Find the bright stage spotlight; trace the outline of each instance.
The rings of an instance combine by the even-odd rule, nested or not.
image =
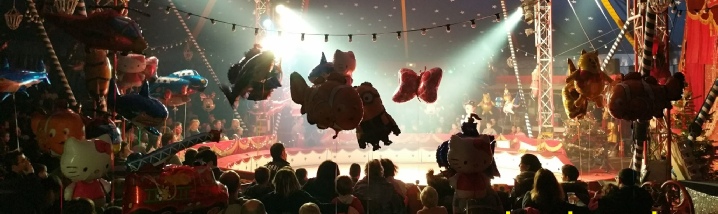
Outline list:
[[[286,6],[279,4],[281,5],[277,5],[276,8],[275,8],[277,12],[281,14],[281,13],[285,13],[289,10]]]
[[[264,20],[262,25],[263,25],[265,29],[269,29],[272,28],[273,24],[273,23],[270,19],[266,19]]]

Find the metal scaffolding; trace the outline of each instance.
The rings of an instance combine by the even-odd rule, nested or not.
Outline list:
[[[554,110],[552,81],[553,77],[552,36],[552,17],[551,1],[539,0],[534,7],[535,43],[537,50],[537,54],[536,58],[539,71],[539,80],[538,89],[539,93],[538,106],[538,123],[539,121],[538,131],[540,136],[547,132],[553,134],[554,120]]]
[[[255,0],[255,7],[254,11],[255,19],[255,43],[259,43],[261,40],[266,34],[266,30],[262,24],[262,15],[267,14],[271,14],[270,12],[271,4],[270,0]]]

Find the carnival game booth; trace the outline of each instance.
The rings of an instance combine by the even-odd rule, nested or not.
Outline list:
[[[426,184],[425,173],[430,169],[438,169],[436,154],[437,147],[444,141],[450,138],[451,134],[403,134],[399,136],[392,136],[393,144],[373,152],[369,149],[359,149],[356,143],[356,135],[351,132],[341,132],[336,139],[332,139],[332,134],[327,133],[322,139],[320,145],[308,147],[287,147],[288,160],[294,168],[306,168],[310,176],[315,174],[318,166],[325,160],[331,160],[338,163],[342,174],[348,174],[349,167],[353,162],[362,165],[371,159],[390,158],[400,167],[396,178],[408,183]],[[497,145],[494,157],[502,177],[493,180],[493,184],[513,184],[513,179],[519,173],[518,164],[521,156],[526,153],[536,154],[547,169],[559,173],[562,165],[571,163],[564,150],[562,142],[555,140],[540,140],[529,138],[524,135],[499,135],[497,139]],[[218,166],[224,168],[247,172],[251,172],[258,167],[271,161],[269,147],[278,140],[273,136],[258,136],[235,140],[199,145],[193,147],[207,146],[219,155]],[[613,178],[604,176],[587,175],[581,179],[588,180],[603,180]],[[252,173],[242,173],[245,180]],[[184,154],[179,154],[181,158]]]

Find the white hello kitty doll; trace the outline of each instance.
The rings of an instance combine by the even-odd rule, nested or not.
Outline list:
[[[64,195],[64,200],[71,200],[77,198],[86,198],[94,201],[96,206],[101,207],[106,203],[105,196],[110,190],[110,183],[102,178],[110,168],[113,158],[112,146],[107,135],[103,135],[99,139],[85,140],[78,140],[72,137],[66,141],[64,147],[64,152],[60,160],[61,170],[64,175],[73,182],[65,188]]]

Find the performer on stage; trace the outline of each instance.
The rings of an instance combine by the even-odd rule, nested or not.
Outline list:
[[[477,114],[476,111],[477,107],[477,103],[471,100],[468,100],[464,105],[465,114],[461,117],[460,121],[468,121],[472,114]],[[481,120],[478,120],[476,121],[477,125],[477,130],[482,130],[480,129],[481,125]]]

